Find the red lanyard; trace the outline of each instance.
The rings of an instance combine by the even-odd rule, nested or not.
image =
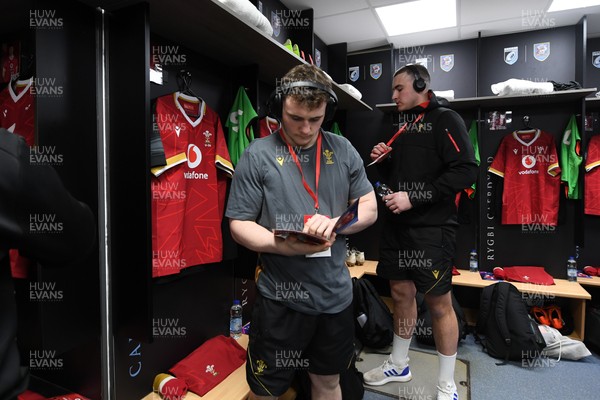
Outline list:
[[[317,139],[316,160],[315,185],[315,191],[312,190],[306,181],[303,172],[301,165],[295,152],[292,146],[288,142],[285,137],[283,131],[283,126],[279,132],[282,139],[286,144],[288,148],[289,152],[297,167],[301,175],[303,184],[305,189],[314,201],[315,213],[317,213],[319,209],[318,190],[320,173],[321,155],[320,157],[321,152],[322,136],[321,132],[319,131]]]
[[[391,145],[398,137],[400,135],[405,131],[408,124],[408,122],[406,122],[392,137],[386,144],[389,148]],[[425,113],[420,113],[422,114],[419,114],[415,121],[412,123],[415,124],[420,121],[423,117]]]

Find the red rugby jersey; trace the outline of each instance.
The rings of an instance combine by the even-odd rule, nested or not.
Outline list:
[[[221,228],[226,192],[226,178],[232,176],[233,171],[222,126],[218,115],[201,100],[178,92],[157,98],[154,116],[154,129],[158,130],[164,149],[167,165],[153,168],[151,195],[152,215],[153,277],[175,274],[190,266],[221,261],[223,250]]]
[[[0,127],[4,128],[25,138],[27,144],[31,147],[35,145],[35,108],[34,97],[32,93],[33,78],[26,80],[19,80],[13,85],[9,84],[0,94]]]
[[[504,137],[489,169],[490,172],[504,178],[504,187],[502,195],[502,224],[535,224],[556,225],[558,218],[560,183],[560,170],[554,138],[550,133],[539,130],[534,130],[514,132]]]
[[[600,165],[600,135],[596,135],[591,138],[588,144],[587,155],[585,162],[585,168],[586,172],[585,176],[584,205],[584,212],[587,214],[596,215],[600,215],[600,168],[598,168]]]

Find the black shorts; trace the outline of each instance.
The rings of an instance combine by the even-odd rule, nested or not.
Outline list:
[[[276,301],[265,298],[258,293],[253,309],[249,338],[246,368],[247,381],[253,393],[263,396],[281,396],[290,386],[297,370],[305,369],[312,373],[320,375],[331,375],[338,374],[347,369],[354,353],[354,325],[351,305],[341,312],[334,314],[311,315],[295,311]]]
[[[454,262],[456,239],[456,228],[449,226],[415,227],[405,226],[395,226],[391,230],[389,225],[384,229],[381,241],[377,275],[389,280],[412,280],[419,292],[427,294],[441,295],[451,290],[452,278],[452,267]]]

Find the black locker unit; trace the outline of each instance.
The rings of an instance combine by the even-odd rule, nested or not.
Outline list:
[[[96,117],[96,66],[95,17],[93,9],[78,2],[63,0],[44,1],[4,2],[0,8],[0,39],[21,41],[21,69],[19,79],[34,77],[35,126],[38,151],[54,154],[53,165],[66,186],[74,196],[88,204],[94,213],[98,215],[98,187]],[[56,395],[71,391],[79,391],[95,398],[100,398],[101,358],[99,332],[101,323],[99,273],[99,249],[95,248],[86,259],[66,268],[47,269],[37,265],[26,279],[17,279],[15,283],[19,322],[18,340],[23,364],[30,366],[31,378],[30,388],[44,390],[47,395]],[[56,299],[53,301],[37,301],[31,295],[35,292]]]
[[[192,88],[225,122],[238,87],[243,84],[259,116],[266,115],[265,102],[280,77],[292,67],[303,61],[275,42],[238,20],[218,2],[208,1],[191,10],[185,0],[172,2],[153,1],[129,6],[107,4],[108,68],[111,155],[113,187],[127,189],[128,199],[137,199],[127,203],[113,193],[110,198],[114,217],[111,221],[112,258],[114,317],[114,350],[115,358],[114,381],[117,395],[127,398],[139,398],[151,391],[151,383],[157,372],[164,372],[210,337],[227,333],[229,309],[234,296],[251,303],[254,288],[252,282],[256,258],[255,254],[235,245],[229,236],[226,220],[223,225],[224,260],[219,263],[191,267],[174,276],[151,279],[148,261],[149,249],[149,187],[147,175],[149,103],[157,97],[177,90],[177,74],[182,68],[192,74]],[[167,66],[163,72],[163,85],[150,83],[146,68],[153,45],[176,46],[179,53],[185,55],[185,65]],[[346,108],[369,109],[366,105],[355,100],[336,86],[341,112]],[[124,181],[115,169],[134,168],[138,181],[133,185],[130,179]],[[173,336],[161,335],[164,325],[174,322],[179,334]],[[132,247],[140,255],[139,262],[131,264]],[[309,36],[312,47],[312,28],[301,33]],[[248,321],[251,307],[246,307],[244,323]],[[137,117],[131,119],[130,112],[135,112]]]

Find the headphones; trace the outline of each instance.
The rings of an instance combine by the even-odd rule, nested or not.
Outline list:
[[[425,90],[426,86],[426,82],[425,81],[420,75],[417,68],[413,65],[411,64],[404,66],[413,73],[414,78],[413,85],[414,90],[419,93]]]
[[[337,95],[329,88],[319,83],[308,81],[294,81],[280,86],[273,91],[267,103],[268,111],[269,115],[281,121],[283,108],[283,104],[286,94],[292,93],[294,88],[309,88],[321,90],[329,95],[327,102],[324,119],[324,123],[332,120],[338,103]]]

